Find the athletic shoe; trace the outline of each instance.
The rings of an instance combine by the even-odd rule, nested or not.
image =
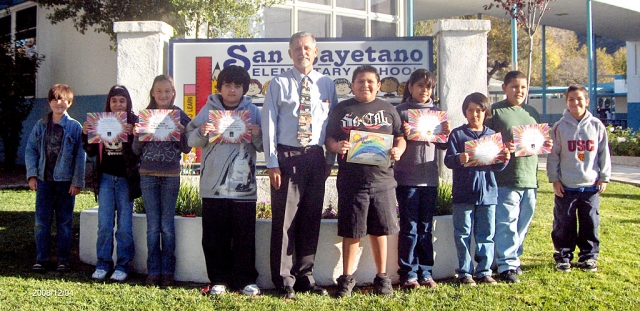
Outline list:
[[[256,296],[260,294],[261,293],[259,287],[255,284],[250,284],[246,286],[245,286],[242,291],[243,294],[249,296]]]
[[[164,287],[171,286],[174,284],[174,275],[172,274],[162,274],[162,278],[160,282],[160,286]]]
[[[110,280],[113,281],[120,282],[124,282],[126,279],[128,275],[128,274],[123,271],[119,270],[115,270],[113,274],[111,275]]]
[[[517,275],[521,275],[523,274],[523,270],[522,270],[521,266],[516,267],[516,271],[515,269]]]
[[[46,264],[47,263],[38,261],[32,266],[31,270],[35,272],[43,273],[46,272]]]
[[[408,290],[421,288],[420,287],[420,284],[416,278],[412,278],[402,283],[401,286],[404,289],[408,289]]]
[[[346,297],[350,297],[353,289],[356,283],[355,279],[350,275],[341,275],[337,280],[337,286],[336,297],[339,298]]]
[[[285,301],[286,300],[292,300],[296,299],[296,297],[295,290],[290,286],[286,286],[282,288],[281,288],[280,292],[284,294]]]
[[[486,275],[478,279],[478,283],[485,284],[497,285],[497,281],[489,275]]]
[[[56,271],[59,272],[63,273],[68,272],[71,270],[68,262],[59,262],[57,267]]]
[[[431,277],[427,277],[420,280],[419,279],[419,283],[422,287],[423,286],[430,288],[434,288],[437,287],[437,283]]]
[[[391,280],[386,274],[387,273],[383,273],[381,274],[377,274],[375,278],[373,283],[377,294],[386,296],[393,295],[393,289],[392,285]]]
[[[458,278],[458,281],[460,285],[467,286],[477,286],[476,282],[474,281],[472,277],[467,275],[461,278]]]
[[[92,279],[97,280],[104,280],[108,272],[108,271],[101,269],[96,269],[94,273],[92,275]]]
[[[569,263],[562,262],[556,264],[556,270],[560,272],[571,272],[571,264]]]
[[[517,277],[517,272],[514,270],[506,270],[500,274],[502,280],[506,283],[520,283],[520,281]]]
[[[145,282],[146,285],[149,286],[155,286],[159,284],[161,278],[159,274],[149,274]]]
[[[591,272],[596,272],[597,270],[597,262],[595,259],[591,259],[591,258],[584,261],[578,262],[576,265],[576,267],[578,267],[584,271]]]

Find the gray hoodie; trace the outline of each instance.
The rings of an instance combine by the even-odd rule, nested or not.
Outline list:
[[[582,119],[578,121],[571,115],[569,111],[565,110],[562,118],[552,128],[551,137],[553,141],[553,148],[547,159],[547,174],[549,182],[560,181],[566,187],[573,188],[592,187],[597,181],[609,182],[611,174],[611,164],[606,127],[588,111]]]
[[[252,136],[252,143],[237,143],[233,144],[224,142],[210,143],[208,135],[201,135],[200,126],[205,123],[209,122],[209,110],[224,110],[219,94],[212,94],[198,114],[188,125],[186,130],[188,138],[188,143],[190,147],[202,148],[201,161],[200,196],[206,198],[257,199],[257,189],[255,175],[256,153],[263,150],[262,143],[262,135]],[[261,115],[259,110],[252,102],[252,98],[244,95],[241,101],[234,111],[249,110],[251,115],[250,123],[261,125]]]

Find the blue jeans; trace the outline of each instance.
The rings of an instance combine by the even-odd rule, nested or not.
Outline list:
[[[396,194],[399,206],[400,220],[400,231],[398,237],[398,262],[399,268],[398,272],[401,278],[401,282],[417,278],[421,279],[430,278],[434,260],[432,234],[432,222],[437,202],[437,187],[424,187],[398,186],[396,189]]]
[[[495,239],[495,244],[498,268],[498,274],[508,270],[514,270],[521,265],[520,260],[523,250],[523,244],[530,224],[534,214],[536,201],[537,189],[527,188],[498,187],[498,203],[496,206],[496,219],[495,224],[496,228]]]
[[[57,233],[57,262],[68,262],[70,258],[70,250],[72,237],[73,215],[73,211],[76,197],[69,194],[71,182],[42,181],[37,179],[38,190],[36,192],[35,223],[36,261],[43,262],[49,261],[49,254],[51,235],[51,227],[55,210],[55,214]]]
[[[148,249],[147,268],[148,274],[152,275],[165,274],[173,274],[175,270],[175,230],[174,223],[175,209],[180,183],[180,176],[173,177],[153,176],[142,175],[140,180],[143,200],[147,217],[147,245]]]
[[[494,257],[494,242],[493,240],[495,228],[495,205],[454,204],[453,209],[453,216],[454,238],[457,251],[458,265],[457,273],[459,278],[475,275],[470,253],[471,239],[472,232],[475,242],[475,252],[474,259],[477,264],[475,270],[476,277],[480,278],[492,274],[491,267]]]
[[[107,174],[102,174],[100,182],[98,201],[99,205],[98,216],[98,233],[96,246],[97,254],[97,261],[96,268],[108,271],[113,267],[113,263],[112,256],[114,247],[113,243],[114,233],[114,224],[117,216],[117,230],[115,236],[117,243],[117,263],[115,269],[128,273],[129,271],[129,264],[133,259],[135,252],[132,228],[132,223],[133,201],[129,199],[129,186],[126,177],[119,177]]]

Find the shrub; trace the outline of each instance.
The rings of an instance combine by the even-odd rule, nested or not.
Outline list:
[[[608,132],[609,148],[612,156],[640,156],[640,132],[633,132],[631,128],[623,129],[619,125],[618,127],[608,126],[607,128]]]
[[[189,215],[202,216],[202,201],[199,195],[199,190],[197,186],[189,182],[181,181],[176,204],[175,215],[183,215],[181,216]],[[134,213],[145,213],[145,208],[143,199],[141,197],[134,200]]]
[[[450,215],[452,214],[452,185],[447,182],[440,181],[438,188],[438,196],[436,209],[435,216]]]

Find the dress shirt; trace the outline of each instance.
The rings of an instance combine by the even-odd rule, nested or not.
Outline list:
[[[274,78],[270,82],[262,110],[262,120],[263,142],[266,165],[269,168],[279,167],[276,148],[278,144],[294,147],[302,147],[298,139],[298,119],[301,81],[305,76],[294,67]],[[336,106],[338,101],[333,80],[313,70],[307,75],[310,79],[310,86],[312,121],[312,136],[308,146],[318,145],[323,147],[326,135],[326,126],[330,109]]]

